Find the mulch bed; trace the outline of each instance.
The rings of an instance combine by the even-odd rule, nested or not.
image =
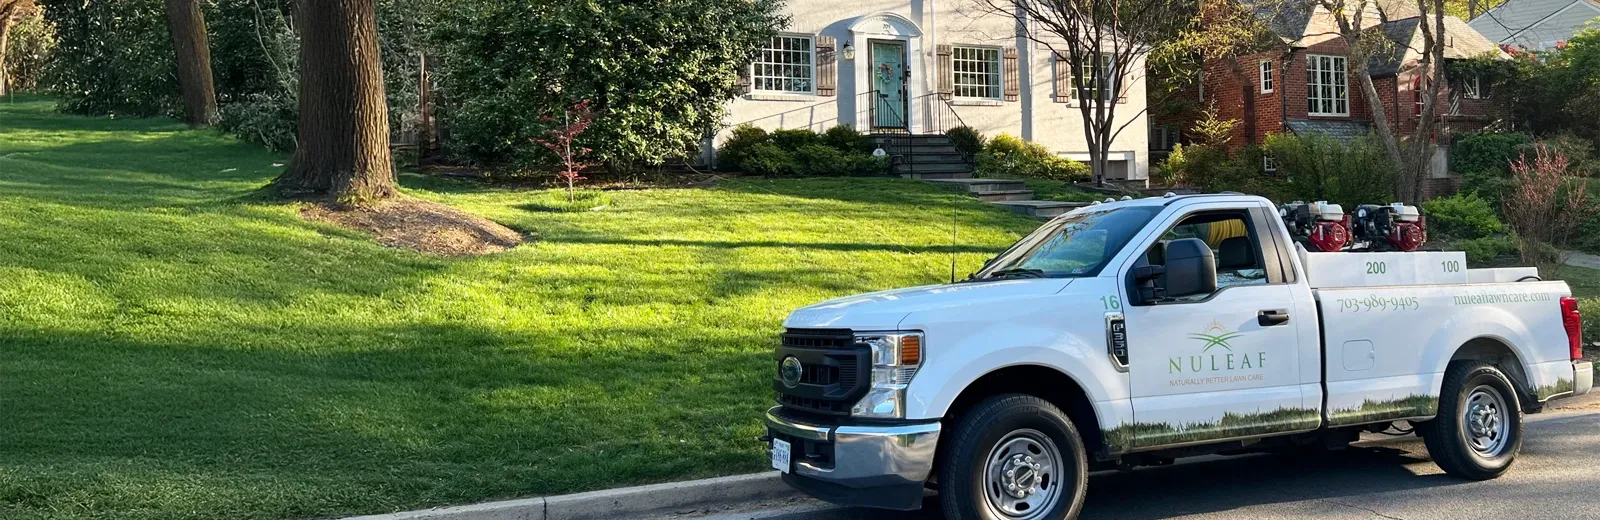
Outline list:
[[[424,200],[405,197],[368,206],[351,206],[327,202],[313,203],[302,208],[301,216],[309,220],[328,223],[373,234],[378,242],[390,247],[405,248],[438,255],[455,257],[489,254],[507,250],[523,242],[525,238],[523,234],[482,217],[470,214],[449,206]]]

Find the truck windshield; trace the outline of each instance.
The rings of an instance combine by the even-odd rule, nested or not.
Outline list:
[[[1079,213],[1053,220],[1022,239],[1001,254],[971,278],[975,280],[1029,277],[1095,277],[1105,265],[1162,208],[1153,206],[1135,206],[1099,211]]]

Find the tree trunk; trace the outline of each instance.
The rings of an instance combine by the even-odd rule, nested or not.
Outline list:
[[[185,122],[192,126],[209,126],[216,123],[218,114],[205,20],[198,0],[165,0],[169,28],[174,45],[179,82],[185,107]]]
[[[13,21],[13,6],[7,6],[3,9],[0,9],[0,95],[5,95],[10,93],[10,88],[8,70],[6,67],[6,59],[8,46],[9,34]]]
[[[1368,104],[1374,129],[1394,172],[1398,175],[1406,175],[1406,162],[1401,152],[1397,138],[1390,123],[1387,111],[1378,95],[1371,77],[1366,57],[1353,57],[1348,60],[1352,65],[1352,74],[1358,81],[1362,89],[1363,95]],[[1396,186],[1397,195],[1404,191],[1404,187]]]
[[[284,194],[328,196],[346,203],[368,203],[394,196],[398,192],[390,157],[388,118],[375,19],[374,0],[299,0],[294,11],[302,35],[298,146],[287,170],[274,181]]]

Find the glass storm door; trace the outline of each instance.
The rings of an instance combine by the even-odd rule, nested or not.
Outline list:
[[[873,128],[907,129],[907,108],[905,100],[906,70],[905,64],[906,60],[904,43],[895,41],[870,41],[870,51],[873,80],[872,84],[875,92],[872,114]]]

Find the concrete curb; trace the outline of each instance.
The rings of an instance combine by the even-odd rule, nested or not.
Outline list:
[[[350,517],[344,520],[580,520],[627,517],[666,513],[709,503],[769,500],[797,496],[798,492],[783,483],[776,472],[762,473],[604,490],[567,495],[522,499],[376,515]]]

